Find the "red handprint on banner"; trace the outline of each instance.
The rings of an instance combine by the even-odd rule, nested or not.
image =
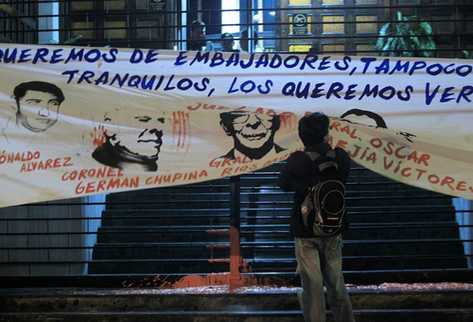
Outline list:
[[[106,141],[106,131],[103,125],[99,125],[98,127],[94,127],[93,132],[89,135],[91,136],[93,145],[97,147],[102,146]]]

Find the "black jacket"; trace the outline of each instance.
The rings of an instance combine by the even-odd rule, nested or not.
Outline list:
[[[303,238],[307,238],[314,237],[312,231],[305,228],[302,221],[302,217],[300,213],[300,206],[304,199],[307,188],[317,182],[317,174],[313,162],[305,152],[297,151],[290,155],[286,163],[281,170],[278,183],[281,188],[286,191],[295,191],[294,204],[291,219],[291,231],[294,237]],[[342,181],[346,183],[350,169],[350,156],[343,150],[337,147],[336,152],[336,160],[339,166]],[[324,154],[331,148],[327,143],[323,143],[306,147],[305,151],[312,151]]]

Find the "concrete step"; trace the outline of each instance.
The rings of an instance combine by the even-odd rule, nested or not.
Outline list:
[[[404,202],[397,204],[388,204],[380,206],[378,205],[373,206],[368,203],[364,205],[352,206],[346,207],[352,212],[402,212],[409,211],[423,212],[432,211],[436,212],[443,211],[453,211],[454,209],[451,203],[438,205],[434,204],[432,205],[428,204],[412,205]],[[145,200],[143,202],[126,205],[122,205],[118,208],[107,208],[106,213],[118,213],[139,212],[146,213],[159,212],[160,210],[167,209],[172,202],[162,201],[164,202],[149,202]],[[284,198],[280,200],[261,200],[241,201],[241,208],[262,208],[279,209],[281,208],[292,209],[293,203],[293,197],[289,198]],[[185,203],[180,205],[192,205],[192,207],[179,207],[182,209],[187,209],[191,210],[197,208],[198,210],[205,209],[228,209],[229,203],[222,203],[203,199],[195,202],[189,200]],[[212,206],[206,206],[206,203],[212,203]]]
[[[172,210],[150,209],[110,210],[104,211],[102,221],[102,226],[117,226],[139,225],[143,223],[147,225],[167,225],[179,223],[182,224],[224,224],[228,222],[230,214],[229,208],[185,209],[180,209]],[[439,207],[430,209],[426,209],[422,207],[410,207],[402,209],[390,209],[382,208],[374,210],[367,208],[349,208],[347,218],[350,223],[377,223],[390,222],[397,223],[420,222],[446,222],[453,221],[455,216],[450,207]],[[254,223],[283,224],[288,223],[292,212],[290,206],[276,208],[271,206],[271,204],[262,204],[262,207],[246,207],[243,204],[240,212],[242,223]],[[11,220],[18,221],[18,217]],[[25,219],[31,221],[31,218]]]
[[[392,191],[385,189],[381,190],[372,190],[356,192],[357,191],[348,191],[346,195],[347,202],[355,202],[366,197],[369,202],[391,200],[400,200],[399,204],[416,205],[427,200],[435,202],[435,205],[439,204],[443,204],[447,205],[451,204],[450,198],[437,194],[425,191],[421,191],[417,193],[413,193],[409,190],[399,191]],[[148,193],[139,197],[148,200],[152,200],[153,203],[158,202],[166,202],[167,204],[183,202],[202,202],[202,200],[220,202],[230,200],[230,192],[213,192],[209,191],[203,192],[199,192],[195,191],[191,193],[171,192],[163,192],[152,194]],[[252,189],[256,191],[246,190],[241,190],[240,195],[241,201],[248,202],[261,200],[272,201],[292,201],[293,197],[293,193],[289,193],[276,189],[260,190]]]
[[[7,309],[0,313],[0,321],[155,321],[243,321],[247,322],[266,321],[300,321],[302,317],[297,298],[298,288],[266,289],[257,288],[256,292],[236,293],[192,294],[175,291],[166,292],[155,289],[70,289],[66,290],[56,289],[4,289],[0,291],[0,305]],[[440,290],[420,291],[396,291],[369,289],[360,290],[349,288],[350,295],[356,320],[375,322],[381,321],[452,322],[469,322],[473,316],[473,295],[471,290],[444,291]],[[328,321],[332,321],[332,314],[328,311]]]
[[[433,224],[429,223],[413,225],[414,224],[393,223],[384,225],[376,224],[367,225],[365,224],[357,224],[353,223],[349,228],[344,235],[346,239],[357,239],[361,240],[369,238],[374,240],[381,239],[415,239],[449,238],[458,237],[458,224],[449,222],[442,224]]]
[[[169,230],[174,226],[159,226],[159,228],[152,228],[148,227],[138,228],[100,228],[97,233],[97,243],[116,243],[139,242],[154,242],[158,241],[177,242],[209,242],[228,241],[228,226],[207,226],[208,229],[204,228],[194,229],[191,228],[187,229],[183,228],[178,230]]]
[[[176,216],[179,216],[178,222],[182,225],[226,225],[228,226],[230,222],[230,213],[216,214],[210,214],[206,213],[202,214],[186,214],[186,210],[180,215],[175,214],[171,215],[163,215],[158,212],[156,213],[150,213],[146,216],[141,215],[138,211],[135,215],[123,215],[123,213],[113,214],[115,213],[108,213],[102,217],[102,227],[125,226],[131,227],[132,226],[141,226],[148,225],[152,226],[169,225],[175,224],[177,220]]]
[[[66,287],[71,288],[122,288],[124,281],[136,283],[140,283],[145,279],[152,279],[156,277],[156,274],[142,274],[126,273],[124,274],[92,274],[45,276],[46,275],[24,276],[0,276],[0,290],[7,288],[20,288],[24,291],[27,288],[46,288],[57,287],[62,288]],[[473,283],[473,270],[465,268],[447,269],[436,268],[430,269],[378,270],[367,270],[363,271],[349,270],[344,270],[345,282],[358,285],[369,285],[387,283],[423,283],[427,284],[448,282],[463,283]],[[294,271],[289,272],[259,272],[243,273],[242,275],[256,278],[260,281],[267,281],[260,283],[261,285],[299,286],[300,282]],[[170,281],[175,281],[187,275],[186,273],[171,273],[161,276]]]
[[[166,258],[219,258],[228,257],[230,247],[228,242],[218,242],[214,243],[200,242],[151,242],[149,243],[106,243],[96,244],[93,253],[93,259],[111,259],[115,258],[128,259],[143,259],[156,258],[158,255]],[[344,240],[343,253],[346,256],[364,256],[362,255],[382,256],[387,254],[394,255],[432,255],[432,244],[435,243],[436,255],[442,256],[456,254],[460,255],[463,251],[460,240],[450,239],[452,240],[444,239],[440,242],[429,239],[427,240],[405,240],[403,243],[398,240],[382,240],[377,243],[363,243],[359,241]],[[249,241],[240,243],[243,258],[256,257],[262,258],[267,257],[272,258],[276,256],[289,257],[294,255],[294,245],[293,241]]]
[[[130,194],[120,193],[112,194],[107,197],[109,201],[114,202],[127,201],[132,202],[139,198],[168,197],[173,199],[173,196],[182,196],[192,194],[198,194],[208,195],[209,192],[222,194],[230,192],[230,185],[209,185],[205,186],[195,187],[191,185],[141,190],[130,192]],[[354,193],[372,194],[378,192],[382,192],[391,193],[395,192],[400,193],[406,192],[420,194],[431,194],[437,196],[442,196],[441,194],[429,191],[414,186],[410,186],[384,178],[382,180],[376,181],[346,181],[347,194]],[[241,193],[257,193],[262,194],[270,192],[283,192],[277,184],[277,177],[271,178],[271,181],[262,181],[257,178],[249,177],[253,180],[246,179],[241,181],[240,186]]]
[[[445,206],[433,207],[429,210],[422,207],[413,206],[405,207],[401,209],[389,206],[390,207],[377,207],[374,209],[371,207],[348,207],[347,210],[349,221],[360,222],[381,222],[426,221],[434,222],[437,221],[449,221],[454,220],[455,216],[450,206]],[[103,212],[103,218],[106,219],[117,217],[124,218],[167,218],[174,219],[173,223],[179,223],[181,218],[184,221],[191,217],[195,218],[201,217],[206,220],[213,216],[217,218],[231,215],[228,207],[200,208],[181,208],[177,209],[132,209],[108,210]],[[288,218],[292,213],[292,202],[282,205],[280,203],[273,206],[270,204],[262,204],[258,208],[257,204],[252,207],[246,207],[243,203],[240,213],[242,220],[249,219],[259,219],[263,220],[275,216],[286,216],[280,219]]]
[[[202,241],[221,240],[221,237],[228,237],[228,225],[167,225],[165,226],[122,226],[104,227],[99,229],[99,242],[152,241]],[[426,225],[403,225],[401,223],[390,225],[380,225],[352,224],[344,234],[345,239],[361,240],[398,239],[433,239],[458,238],[458,229],[456,224],[452,223],[445,225],[426,224]],[[288,224],[241,224],[240,234],[243,240],[248,239],[252,239],[260,241],[274,241],[280,238],[287,239],[292,239]]]
[[[187,259],[167,258],[161,258],[163,257],[155,259],[133,259],[93,260],[89,265],[88,274],[127,274],[131,273],[136,274],[165,274],[186,273],[184,274],[198,273],[202,274],[211,273],[225,272],[229,270],[229,262],[227,258],[221,260],[213,259],[205,259],[191,258]]]
[[[364,256],[371,256],[380,257],[388,255],[395,256],[441,256],[452,256],[464,258],[463,253],[463,247],[461,241],[457,239],[405,239],[389,240],[385,239],[379,240],[349,240],[345,239],[343,247],[343,256],[347,257]],[[257,241],[253,242],[242,242],[242,254],[249,254],[245,257],[271,258],[280,257],[289,257],[294,256],[294,245],[292,241],[266,241]]]
[[[121,203],[108,207],[105,213],[135,212],[134,213],[141,211],[151,213],[161,214],[166,212],[189,210],[202,213],[216,211],[215,209],[219,209],[223,210],[228,209],[230,203],[230,199],[218,200],[208,200],[204,198],[200,200],[191,200],[183,196],[182,200],[170,200],[147,199],[153,202],[144,201],[139,203],[121,204]],[[427,203],[431,203],[431,207],[443,207],[448,210],[454,211],[450,201],[442,198],[433,198],[427,197],[423,199],[419,196],[415,198],[410,195],[397,195],[392,197],[392,202],[403,199],[397,203],[391,203],[388,195],[375,194],[371,196],[367,194],[360,194],[360,196],[348,196],[346,199],[348,209],[358,208],[365,209],[370,206],[376,206],[379,210],[386,209],[393,209],[397,206],[404,206],[409,207],[413,210],[422,205],[421,201]],[[240,205],[243,210],[248,208],[252,209],[269,208],[277,211],[281,208],[290,210],[293,206],[293,196],[285,195],[276,193],[266,196],[259,196],[252,199],[249,198],[240,200]],[[363,199],[367,200],[365,204],[361,203]],[[378,200],[375,202],[371,201]]]
[[[300,287],[274,287],[262,285],[256,285],[237,289],[232,293],[228,293],[228,287],[221,285],[214,285],[214,290],[210,287],[179,289],[141,288],[112,288],[108,289],[96,288],[4,288],[0,290],[0,302],[3,308],[8,308],[8,312],[40,312],[47,307],[55,311],[79,312],[122,311],[124,307],[128,310],[151,310],[155,308],[163,308],[170,310],[212,311],[217,310],[225,311],[230,309],[234,311],[253,310],[298,309],[299,305],[297,297]],[[471,284],[459,284],[458,289],[442,289],[443,282],[438,284],[398,284],[377,286],[347,285],[353,307],[357,309],[428,309],[435,303],[435,309],[454,307],[459,308],[473,308],[473,290]]]
[[[103,211],[103,215],[95,217],[72,217],[68,214],[60,215],[60,214],[50,218],[42,217],[29,217],[25,216],[21,217],[4,216],[0,218],[0,222],[8,221],[15,222],[32,222],[43,223],[47,221],[55,222],[53,221],[67,220],[71,222],[87,220],[98,220],[112,218],[148,218],[152,219],[157,218],[169,218],[175,219],[178,215],[179,222],[199,218],[210,219],[214,216],[218,219],[218,217],[228,217],[230,212],[227,204],[220,206],[183,208],[182,206],[176,209],[169,210],[166,204],[162,204],[158,207],[154,206],[147,209],[141,209],[134,207],[123,207],[119,209],[107,210]],[[413,206],[407,206],[396,206],[374,207],[367,206],[359,207],[348,207],[347,210],[350,218],[356,219],[355,222],[383,222],[392,217],[396,219],[391,222],[408,221],[431,221],[431,222],[452,220],[455,216],[453,206],[433,206],[429,207],[417,205]],[[281,219],[286,218],[292,213],[293,201],[259,201],[251,202],[241,203],[241,216],[244,221],[245,218],[266,220],[276,216],[282,216]]]
[[[199,258],[176,258],[172,257],[168,258],[159,257],[154,259],[116,259],[94,260],[90,263],[89,270],[89,274],[127,274],[132,272],[138,274],[200,273],[223,272],[229,270],[229,258],[211,258],[207,259]],[[461,254],[453,255],[393,255],[375,256],[371,255],[363,256],[343,256],[343,266],[344,270],[368,271],[377,270],[431,269],[440,268],[446,269],[457,268],[467,268],[466,258]],[[244,258],[250,267],[252,272],[294,272],[296,268],[296,262],[294,257],[264,257],[260,258]]]
[[[118,260],[114,259],[98,260],[94,260],[90,263],[89,270],[89,274],[129,274],[132,272],[135,274],[166,274],[183,273],[187,274],[198,273],[202,274],[207,273],[224,272],[229,270],[229,257],[202,259],[204,258],[169,258],[161,257],[158,259],[128,259]],[[369,272],[375,270],[398,270],[421,269],[455,269],[466,268],[466,259],[460,255],[456,256],[451,255],[435,256],[429,255],[421,256],[409,255],[396,256],[391,255],[387,256],[355,256],[345,256],[343,259],[343,269]],[[284,259],[280,257],[274,258],[263,257],[257,258],[245,257],[245,261],[250,264],[251,271],[256,272],[293,272],[296,268],[296,262],[289,258]]]
[[[250,311],[240,312],[217,311],[213,312],[171,311],[129,312],[73,313],[64,312],[46,313],[0,313],[0,321],[5,322],[53,321],[76,322],[154,322],[158,321],[175,322],[212,322],[214,321],[225,322],[299,322],[303,319],[301,313],[298,309],[297,311],[278,311],[254,312]],[[397,310],[382,309],[378,310],[355,310],[354,315],[357,322],[398,322],[401,320],[404,322],[471,322],[473,319],[473,309],[439,309],[407,310]],[[330,314],[327,316],[327,322],[334,322]]]
[[[466,258],[460,255],[444,256],[426,255],[428,256],[406,255],[398,256],[389,255],[385,256],[357,256],[343,257],[343,270],[367,271],[380,270],[398,270],[421,269],[429,269],[442,268],[446,269],[463,268],[467,268]],[[279,257],[275,258],[246,259],[253,272],[288,272],[295,271],[296,267],[296,262],[294,258],[284,258]]]
[[[201,259],[218,258],[229,258],[229,243],[222,242],[218,243],[190,242],[181,242],[179,243],[141,243],[125,244],[121,243],[113,244],[96,244],[94,248],[93,255],[93,260],[102,260],[118,258],[125,259],[139,259],[162,258],[197,258]]]

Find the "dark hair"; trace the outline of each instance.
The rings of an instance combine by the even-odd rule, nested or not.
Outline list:
[[[203,21],[196,19],[191,22],[191,27],[192,29],[197,28],[202,28],[206,27],[206,25]]]
[[[240,47],[245,50],[248,50],[249,46],[249,33],[248,29],[244,29],[246,30],[241,31],[240,40]],[[254,46],[256,46],[258,42],[258,33],[255,29],[253,32],[253,36],[251,40],[252,41]]]
[[[226,32],[222,34],[221,37],[222,40],[227,39],[235,40],[234,39],[234,38],[232,34],[227,32]]]
[[[329,125],[329,119],[326,115],[322,113],[317,112],[305,116],[300,119],[298,125],[298,134],[305,147],[323,142],[324,138],[328,133]]]
[[[205,30],[206,26],[205,23],[200,20],[195,20],[191,22],[189,30],[188,49],[191,50],[195,50],[199,51],[206,45]]]
[[[65,98],[61,89],[55,85],[51,83],[39,81],[32,81],[28,82],[21,83],[16,86],[13,92],[15,99],[18,105],[20,99],[26,95],[26,92],[30,90],[44,92],[52,94],[58,99],[59,103],[63,102]]]

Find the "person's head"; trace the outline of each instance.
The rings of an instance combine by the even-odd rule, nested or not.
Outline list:
[[[31,81],[19,84],[14,89],[13,94],[16,104],[16,114],[17,122],[27,129],[33,132],[41,132],[45,131],[56,123],[58,119],[60,105],[64,100],[64,96],[62,90],[55,85],[47,82],[39,81]]]
[[[205,23],[199,20],[193,20],[190,26],[189,41],[189,50],[201,50],[206,44],[206,39],[205,41],[206,33],[206,27]]]
[[[306,147],[322,143],[327,141],[328,137],[329,123],[329,119],[326,115],[322,113],[318,112],[306,115],[299,120],[298,127],[298,133],[301,140]]]
[[[240,42],[240,48],[244,51],[248,51],[249,49],[250,39],[248,29],[244,29],[246,30],[241,31]],[[256,46],[258,41],[258,34],[256,30],[254,30],[251,42],[253,42],[253,45]]]
[[[341,118],[342,118],[352,123],[358,123],[379,128],[379,127],[383,128],[387,128],[387,125],[383,118],[378,114],[371,111],[359,109],[351,109],[342,114]]]
[[[225,33],[223,33],[221,37],[221,42],[223,49],[223,51],[228,52],[232,51],[233,50],[234,42],[234,38],[232,34],[227,32]]]
[[[252,159],[260,159],[274,147],[274,137],[276,132],[280,126],[280,117],[274,114],[260,113],[241,110],[236,111],[224,112],[220,114],[220,124],[227,135],[233,138],[235,149],[244,154]]]
[[[162,142],[163,132],[161,128],[164,122],[163,118],[152,117],[147,115],[135,115],[123,120],[123,118],[119,120],[112,115],[106,113],[102,125],[104,129],[105,143],[97,148],[92,155],[99,162],[106,165],[123,169],[135,165],[139,165],[146,171],[156,171]]]

